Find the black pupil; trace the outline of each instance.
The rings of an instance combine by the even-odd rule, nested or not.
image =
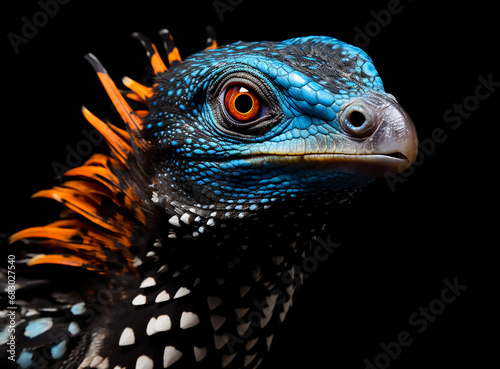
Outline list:
[[[356,111],[352,111],[349,117],[348,116],[349,121],[353,126],[358,128],[362,126],[365,123],[366,119],[363,113]]]
[[[235,100],[235,108],[241,113],[246,113],[250,111],[252,109],[253,105],[253,101],[251,97],[249,95],[245,94],[240,94]]]

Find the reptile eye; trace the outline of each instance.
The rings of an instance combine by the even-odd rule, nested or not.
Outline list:
[[[244,86],[236,86],[232,85],[226,91],[224,101],[225,109],[231,118],[238,122],[246,123],[261,117],[263,112],[263,105],[259,96],[255,92]]]
[[[266,80],[245,71],[236,72],[232,71],[222,79],[215,82],[207,92],[208,101],[214,118],[213,123],[215,127],[225,134],[243,139],[252,138],[265,135],[268,132],[280,122],[283,115],[282,110],[271,83]]]

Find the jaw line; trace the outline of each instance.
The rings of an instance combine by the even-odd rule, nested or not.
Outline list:
[[[283,166],[287,165],[300,166],[316,166],[319,168],[328,168],[337,169],[341,172],[349,172],[370,178],[374,178],[398,174],[409,168],[411,163],[404,155],[393,154],[350,154],[308,153],[310,154],[272,154],[254,155],[242,159],[256,165],[270,165]]]

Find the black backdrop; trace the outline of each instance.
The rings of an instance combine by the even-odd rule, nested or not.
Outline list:
[[[220,45],[237,41],[277,40],[306,35],[326,35],[363,46],[374,61],[388,91],[396,96],[415,121],[421,145],[418,161],[409,172],[393,183],[381,178],[339,215],[338,223],[330,225],[332,240],[341,244],[332,256],[313,273],[298,293],[289,317],[275,338],[272,353],[262,367],[370,368],[365,359],[381,368],[481,367],[495,348],[498,328],[491,314],[495,291],[488,263],[499,240],[486,236],[498,220],[496,198],[488,191],[497,187],[494,149],[498,135],[493,132],[498,122],[499,80],[497,12],[477,3],[455,2],[451,4],[405,0],[393,0],[373,2],[271,1],[230,0],[208,1],[161,1],[121,2],[32,0],[2,5],[3,36],[1,77],[4,97],[0,135],[2,246],[6,235],[25,227],[45,223],[56,218],[59,208],[47,200],[29,200],[32,193],[57,183],[54,165],[73,165],[67,151],[78,147],[89,127],[79,111],[83,104],[100,117],[120,121],[110,110],[111,105],[83,54],[91,52],[97,56],[117,82],[125,75],[142,82],[147,74],[147,60],[140,44],[128,36],[138,30],[161,44],[157,31],[166,26],[173,34],[183,57],[204,47],[206,24],[215,27]],[[450,292],[444,294],[448,282],[468,287],[452,300]],[[398,351],[393,343],[399,338],[407,346]],[[384,344],[394,357],[381,355]],[[81,146],[81,160],[90,156]]]

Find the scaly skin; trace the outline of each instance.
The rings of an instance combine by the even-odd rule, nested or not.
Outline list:
[[[153,45],[144,36],[136,35],[145,45],[157,76],[154,88],[142,87],[126,77],[123,81],[132,91],[125,95],[148,106],[148,112],[132,111],[96,57],[87,56],[127,126],[127,132],[105,123],[84,108],[84,116],[103,134],[111,149],[110,156],[98,154],[83,166],[65,174],[71,180],[56,188],[39,192],[37,196],[54,198],[70,209],[59,222],[22,231],[10,238],[27,244],[18,253],[18,301],[25,301],[18,311],[16,357],[19,368],[257,368],[270,346],[278,324],[283,321],[292,303],[293,292],[302,282],[301,266],[306,257],[322,259],[332,251],[325,228],[338,204],[376,177],[405,170],[415,160],[417,149],[416,133],[410,118],[384,88],[372,61],[362,50],[329,37],[303,37],[280,42],[237,43],[218,48],[211,38],[209,48],[182,61],[168,31],[162,31],[170,64],[168,71]],[[10,339],[5,330],[1,337],[6,342]]]

